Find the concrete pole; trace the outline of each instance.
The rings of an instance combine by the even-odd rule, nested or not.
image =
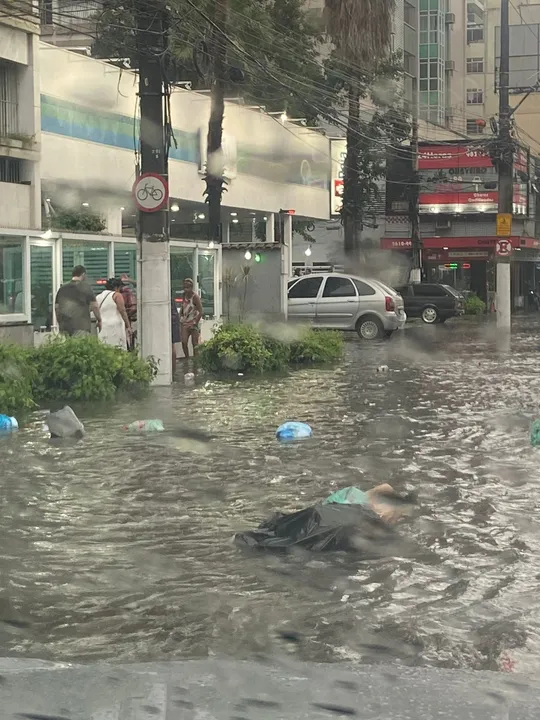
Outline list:
[[[511,135],[511,110],[509,104],[509,0],[501,0],[501,52],[499,82],[499,146],[500,152],[498,168],[498,213],[513,214],[513,143]],[[510,256],[498,256],[496,270],[496,298],[497,328],[503,330],[509,330],[511,326],[511,273]]]
[[[286,214],[283,219],[283,243],[281,251],[281,308],[284,317],[286,321],[288,317],[288,282],[292,275],[292,222],[293,220],[292,215]]]
[[[169,217],[168,206],[156,212],[139,212],[138,223],[138,233],[140,264],[140,283],[138,287],[141,305],[138,327],[142,357],[154,357],[158,363],[158,373],[154,384],[163,386],[172,384],[171,294],[170,285],[169,238]],[[165,138],[164,115],[164,92],[162,58],[165,37],[164,20],[165,10],[156,9],[138,0],[136,9],[139,73],[141,173],[152,172],[168,180],[168,157]]]
[[[268,213],[266,217],[266,242],[275,242],[275,213]]]

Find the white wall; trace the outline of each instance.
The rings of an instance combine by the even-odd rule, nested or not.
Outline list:
[[[129,192],[134,181],[133,118],[137,105],[137,78],[133,73],[117,70],[108,64],[41,43],[41,84],[43,123],[42,150],[42,178],[46,181],[102,190],[104,194],[111,191]],[[326,219],[329,208],[328,180],[329,160],[329,141],[318,133],[291,126],[284,127],[279,121],[263,113],[227,103],[224,126],[226,135],[234,137],[238,148],[238,176],[230,182],[226,196],[226,206],[272,212],[284,208],[294,208],[298,215]],[[170,191],[172,196],[202,203],[204,184],[199,169],[199,142],[194,140],[200,129],[205,135],[209,111],[209,100],[206,95],[175,89],[171,99],[172,123],[185,159],[172,159],[170,163]],[[91,124],[101,136],[100,141],[68,137],[73,129],[75,116],[77,121]],[[123,148],[112,146],[109,129],[123,121]],[[322,188],[310,183],[314,176],[323,176]],[[284,172],[298,179],[298,184],[284,181]],[[48,108],[43,96],[51,98]],[[66,102],[75,104],[66,110]],[[307,184],[301,184],[302,172]]]

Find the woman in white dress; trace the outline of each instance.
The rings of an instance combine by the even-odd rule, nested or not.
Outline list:
[[[96,300],[100,309],[102,321],[102,327],[99,338],[103,343],[126,350],[128,346],[128,337],[131,333],[130,322],[127,315],[123,298],[120,289],[122,286],[122,281],[114,278],[110,278],[105,285],[105,290],[96,297]]]

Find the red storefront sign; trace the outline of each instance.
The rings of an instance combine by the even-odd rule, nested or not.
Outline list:
[[[421,146],[419,150],[419,170],[421,177],[421,183],[419,199],[419,210],[420,214],[441,213],[454,214],[497,213],[498,197],[497,185],[498,179],[490,157],[485,149],[474,143],[457,143],[451,144]],[[523,215],[527,213],[527,188],[517,183],[514,186],[514,214]],[[515,152],[514,161],[515,169],[527,173],[527,153],[520,148]]]
[[[459,143],[452,145],[448,144],[442,145],[432,145],[420,147],[418,156],[419,166],[419,170],[440,169],[479,168],[492,167],[491,159],[485,150],[477,146]]]

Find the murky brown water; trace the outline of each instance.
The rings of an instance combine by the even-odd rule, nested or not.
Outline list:
[[[468,323],[409,328],[400,337],[374,348],[350,341],[345,364],[340,369],[299,371],[286,379],[230,383],[200,382],[196,387],[157,391],[147,400],[80,412],[89,434],[77,445],[51,446],[40,424],[0,441],[1,483],[0,546],[0,635],[2,654],[76,661],[115,659],[127,662],[227,654],[238,657],[283,650],[283,633],[297,637],[289,646],[303,660],[392,661],[453,667],[497,669],[506,655],[519,671],[540,668],[539,548],[540,452],[529,446],[529,422],[540,414],[539,327],[523,320],[513,335],[511,353],[502,348],[492,329]],[[233,532],[251,527],[275,509],[293,510],[313,503],[341,485],[357,484],[365,488],[381,482],[419,491],[419,512],[402,532],[436,555],[429,562],[423,557],[368,562],[326,557],[246,557],[230,543]],[[160,416],[168,426],[203,430],[218,436],[208,446],[176,437],[127,437],[121,426],[131,420]],[[313,442],[280,447],[273,437],[276,426],[286,419],[300,419],[314,426]],[[388,374],[375,372],[383,362],[391,367]]]

